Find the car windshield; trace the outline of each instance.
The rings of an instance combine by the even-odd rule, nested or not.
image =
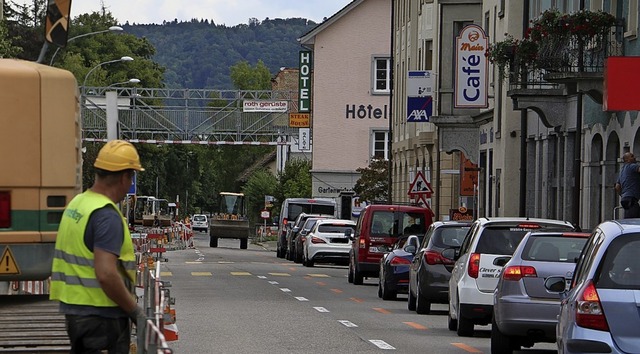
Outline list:
[[[584,246],[587,241],[586,237],[547,236],[532,236],[528,240],[522,252],[522,259],[524,260],[573,263],[580,254]]]
[[[604,258],[600,266],[598,279],[596,283],[597,288],[640,290],[640,263],[637,258],[640,253],[640,234],[634,235],[623,235],[618,237],[612,241],[607,250]]]

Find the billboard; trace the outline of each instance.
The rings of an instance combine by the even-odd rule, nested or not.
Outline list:
[[[455,42],[455,77],[454,108],[488,108],[488,60],[485,54],[488,44],[488,38],[482,28],[474,24],[464,26]]]

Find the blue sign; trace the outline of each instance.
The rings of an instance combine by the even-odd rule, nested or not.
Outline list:
[[[129,189],[128,194],[132,194],[135,195],[136,193],[136,185],[137,173],[138,172],[134,171],[133,180],[132,178],[132,183]]]
[[[424,96],[422,97],[407,97],[407,122],[429,122],[429,118],[432,116],[433,104],[433,100],[431,96]]]

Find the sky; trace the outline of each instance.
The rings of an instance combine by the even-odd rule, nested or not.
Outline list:
[[[148,24],[153,23],[160,24],[164,21],[188,21],[192,19],[212,20],[219,25],[234,26],[238,24],[247,24],[249,18],[255,18],[261,21],[267,18],[304,18],[319,22],[325,17],[330,17],[352,1],[350,0],[72,0],[71,17],[73,18],[81,14],[100,11],[102,2],[120,23],[124,25],[127,21],[131,24]],[[17,3],[31,4],[33,0],[12,0]]]

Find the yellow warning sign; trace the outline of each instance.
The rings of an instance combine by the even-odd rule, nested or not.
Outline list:
[[[19,268],[11,251],[7,245],[4,250],[0,259],[0,275],[13,274],[20,274]]]

